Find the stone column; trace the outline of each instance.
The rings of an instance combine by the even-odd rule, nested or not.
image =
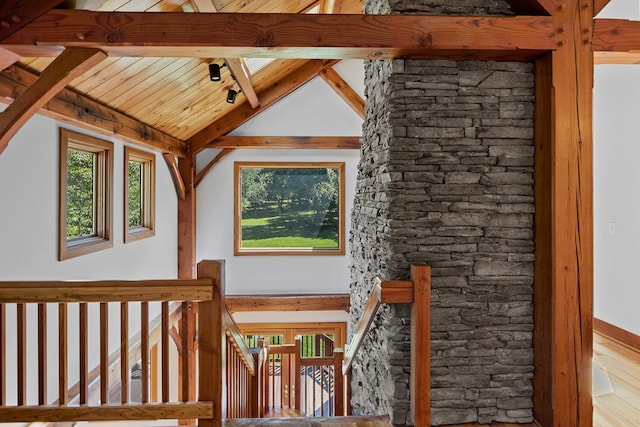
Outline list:
[[[352,311],[354,321],[358,319],[376,275],[386,279],[407,279],[411,263],[432,265],[432,424],[511,422],[531,422],[533,359],[532,341],[533,225],[533,79],[532,64],[478,61],[396,60],[366,63],[366,110],[361,157],[352,218]],[[383,306],[354,366],[352,403],[356,414],[389,414],[396,425],[409,425],[410,325],[409,306]],[[510,12],[502,0],[471,0],[447,1],[398,1],[376,0],[366,2],[367,13],[493,14]]]

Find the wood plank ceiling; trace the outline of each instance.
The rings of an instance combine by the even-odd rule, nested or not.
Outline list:
[[[229,65],[221,68],[221,80],[217,82],[210,81],[208,68],[210,63],[225,64],[225,58],[151,57],[117,57],[111,56],[72,81],[67,87],[115,110],[123,113],[149,126],[180,140],[187,140],[209,125],[246,103],[245,90],[239,93],[234,104],[226,102],[228,89],[239,90],[239,86],[232,76],[230,69],[235,71],[236,78],[239,82],[242,76],[238,74],[249,69],[243,59],[229,59]],[[185,12],[264,13],[317,13],[321,12],[362,13],[362,0],[345,0],[332,2],[313,0],[114,0],[99,1],[64,1],[58,8],[99,11],[140,12]],[[254,61],[260,68],[246,74],[247,80],[257,93],[276,84],[281,77],[295,71],[306,64],[308,60],[290,59]],[[54,59],[50,57],[30,58],[24,57],[17,64],[39,75]]]

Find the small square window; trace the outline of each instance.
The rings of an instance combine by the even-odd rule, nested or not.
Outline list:
[[[112,224],[111,208],[112,200],[113,143],[65,129],[60,129],[59,195],[59,261],[104,249],[112,246],[111,232]]]
[[[124,200],[125,212],[124,241],[126,243],[155,235],[155,154],[125,146],[124,155],[125,160],[124,165],[125,174],[124,185]]]

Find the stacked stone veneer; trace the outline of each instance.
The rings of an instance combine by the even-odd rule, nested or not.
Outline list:
[[[412,262],[432,266],[431,338],[432,424],[511,422],[532,422],[533,331],[532,296],[534,250],[533,239],[533,102],[534,84],[531,64],[475,61],[394,60],[369,62],[366,66],[367,101],[362,150],[352,218],[352,319],[358,319],[376,275],[386,279],[407,279]],[[354,365],[352,402],[355,413],[389,413],[395,425],[412,425],[409,410],[410,340],[410,307],[403,305],[384,305]],[[386,12],[390,4],[380,0],[373,5],[373,12]]]

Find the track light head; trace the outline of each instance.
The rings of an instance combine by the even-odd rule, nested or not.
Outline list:
[[[228,91],[226,101],[231,104],[234,104],[238,91],[235,90],[230,88]]]
[[[227,64],[226,63],[221,66],[221,65],[215,63],[211,63],[210,65],[209,63],[209,70],[210,80],[213,81],[220,81],[221,79],[221,68],[225,66]]]

